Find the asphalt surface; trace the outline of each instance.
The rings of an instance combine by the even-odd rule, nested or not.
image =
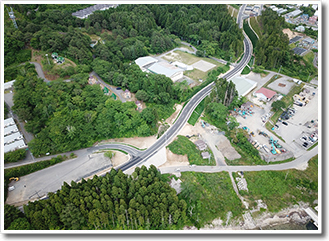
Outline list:
[[[121,94],[123,92],[115,89],[117,88],[114,88],[109,85],[98,76],[96,72],[92,71],[90,74],[90,75],[94,75],[98,80],[100,82],[109,89],[116,94],[123,103],[127,101],[126,100]]]

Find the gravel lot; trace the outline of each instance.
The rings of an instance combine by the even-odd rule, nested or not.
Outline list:
[[[275,91],[280,93],[286,95],[290,92],[291,88],[296,84],[292,81],[292,78],[285,76],[282,77],[276,80],[267,86],[270,88]],[[279,84],[282,84],[286,86],[279,86]]]

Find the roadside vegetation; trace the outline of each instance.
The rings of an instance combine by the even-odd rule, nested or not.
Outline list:
[[[188,123],[194,126],[202,113],[205,107],[204,102],[204,98],[198,105],[193,112],[188,121]]]
[[[261,28],[257,20],[258,20],[258,17],[250,17],[250,24],[254,31],[257,33],[258,37],[261,37],[262,36],[261,29]]]
[[[301,201],[308,203],[312,206],[314,201],[318,199],[318,156],[314,156],[309,162],[308,168],[304,171],[296,170],[294,169],[282,171],[270,171],[248,172],[243,172],[248,185],[249,192],[240,192],[240,194],[251,201],[261,199],[268,207],[268,211],[273,212],[277,212],[284,208],[286,208]]]
[[[205,165],[212,166],[216,165],[216,160],[215,162],[214,156],[210,148],[208,147],[204,150],[202,151],[198,150],[195,144],[186,137],[184,136],[178,135],[176,140],[175,140],[166,147],[172,152],[172,153],[180,155],[187,155],[189,161],[191,165]],[[201,155],[201,153],[207,151],[210,153],[210,159],[203,159]]]
[[[181,188],[182,186],[182,191],[179,195],[180,198],[184,199],[187,204],[187,217],[189,217],[191,221],[190,225],[194,225],[198,228],[210,223],[215,219],[219,217],[226,223],[228,212],[232,212],[232,219],[240,217],[244,209],[243,205],[233,189],[231,180],[227,172],[213,173],[182,172],[180,178],[182,181]]]
[[[248,36],[252,43],[254,49],[255,48],[256,48],[258,40],[257,36],[255,34],[249,26],[248,21],[249,20],[244,20],[243,24],[243,28],[245,32]]]
[[[26,156],[26,150],[24,149],[19,149],[17,150],[5,153],[4,156],[4,161],[5,163],[16,162],[20,160],[23,160]]]

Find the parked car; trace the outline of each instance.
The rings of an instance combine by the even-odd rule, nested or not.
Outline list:
[[[121,90],[122,88],[121,87],[117,87],[116,90]]]
[[[289,124],[283,121],[282,124],[283,124],[287,126]]]

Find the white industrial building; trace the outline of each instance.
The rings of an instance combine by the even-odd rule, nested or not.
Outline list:
[[[11,117],[4,120],[4,128],[9,127],[7,126],[15,125],[15,122],[13,118]]]
[[[26,148],[27,146],[23,140],[19,140],[17,141],[16,141],[10,144],[6,145],[4,145],[4,153],[11,152],[9,151],[14,151],[18,149]]]
[[[13,81],[5,82],[4,85],[4,90],[7,90],[12,88],[15,81],[16,80],[11,80]]]
[[[9,126],[5,128],[4,129],[4,136],[6,136],[19,131],[18,130],[18,129],[16,125],[13,125]]]
[[[236,88],[237,91],[239,96],[245,96],[251,91],[255,88],[257,87],[257,82],[251,80],[243,77],[236,76],[229,81],[231,81],[235,84]]]
[[[6,145],[16,141],[19,140],[23,139],[23,137],[20,132],[16,132],[10,135],[8,135],[4,137],[4,145]]]
[[[147,57],[141,57],[135,60],[135,63],[140,67],[143,72],[148,72],[156,74],[160,74],[165,75],[165,76],[170,78],[173,82],[175,82],[180,79],[183,78],[183,72],[184,70],[166,62],[158,62],[158,60],[149,56],[145,56]]]
[[[23,138],[22,134],[19,131],[13,118],[8,118],[4,120],[4,153],[27,147],[27,146],[24,141]]]

